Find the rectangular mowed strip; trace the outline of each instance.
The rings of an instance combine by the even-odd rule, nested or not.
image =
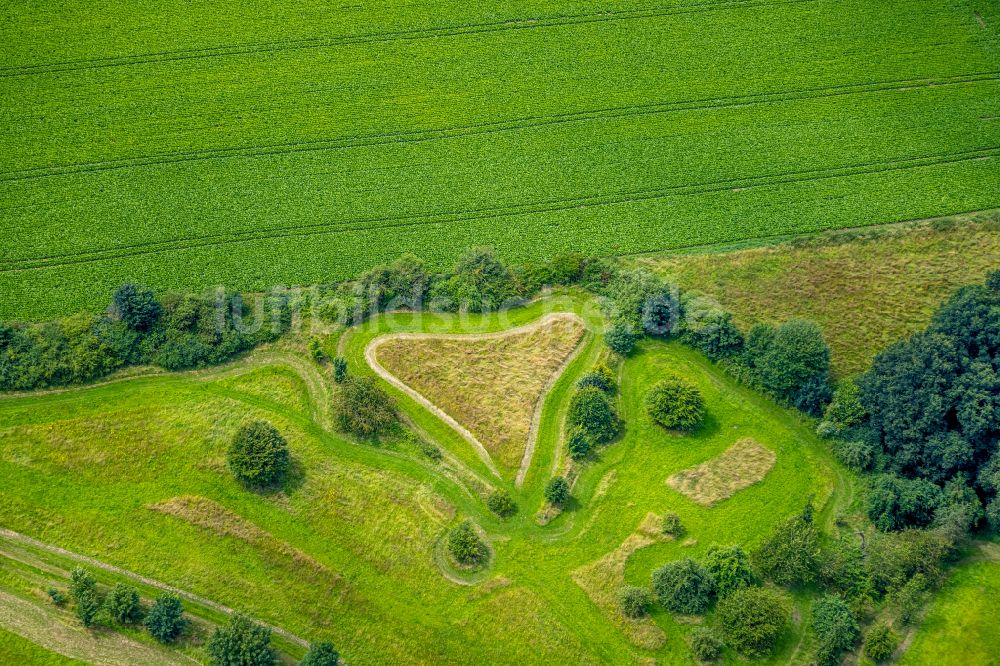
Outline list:
[[[681,471],[667,479],[666,484],[698,503],[706,506],[710,506],[730,497],[735,493],[756,483],[764,478],[773,466],[776,458],[774,452],[764,447],[752,439],[746,438],[738,441],[720,455],[695,467]]]
[[[160,289],[194,289],[222,284],[242,291],[344,278],[409,249],[442,268],[469,245],[492,244],[509,260],[536,259],[569,249],[598,254],[625,254],[931,216],[1000,206],[1000,53],[996,49],[1000,9],[986,0],[954,4],[923,0],[723,0],[653,4],[624,1],[574,2],[407,3],[392,0],[377,11],[305,0],[293,12],[277,3],[238,0],[221,11],[167,7],[143,12],[135,1],[118,3],[100,23],[87,19],[91,3],[71,1],[11,13],[0,28],[0,224],[5,240],[0,261],[0,319],[46,317],[104,305],[117,283],[134,278]]]

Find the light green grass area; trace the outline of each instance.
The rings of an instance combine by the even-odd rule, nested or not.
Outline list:
[[[464,3],[448,0],[335,6],[315,0],[288,5],[254,0],[156,3],[72,1],[0,8],[0,224],[6,241],[0,264],[0,318],[37,318],[102,307],[116,284],[134,278],[161,290],[217,285],[246,290],[341,279],[409,249],[442,268],[470,244],[491,244],[508,260],[538,259],[568,249],[597,254],[622,254],[927,217],[1000,206],[1000,48],[1000,10],[989,0],[891,0],[673,0],[669,2],[546,0]]]
[[[138,378],[108,385],[0,401],[0,525],[252,613],[305,639],[332,638],[349,663],[533,663],[635,664],[651,657],[664,664],[690,664],[685,637],[693,627],[659,611],[651,619],[666,638],[658,647],[638,647],[572,577],[572,573],[618,549],[653,514],[676,510],[689,531],[684,541],[657,541],[634,552],[621,571],[625,581],[646,585],[654,567],[683,555],[699,556],[713,543],[755,545],[781,520],[800,510],[811,494],[827,515],[845,499],[842,474],[801,417],[738,385],[696,353],[677,344],[647,342],[622,366],[620,407],[626,420],[626,432],[580,471],[567,509],[543,527],[535,521],[543,484],[563,457],[558,430],[575,379],[596,359],[597,344],[585,350],[547,397],[536,458],[521,491],[490,477],[433,416],[417,404],[399,400],[405,417],[447,454],[443,462],[431,463],[406,441],[355,442],[326,430],[312,377],[295,369],[303,360],[265,350],[215,371]],[[237,486],[224,467],[224,450],[237,424],[250,417],[271,419],[288,438],[294,462],[292,479],[278,493],[260,495]],[[664,483],[672,474],[711,459],[747,436],[776,453],[775,466],[757,483],[710,507],[696,504]],[[498,330],[533,321],[548,311],[576,311],[588,322],[598,321],[591,301],[572,291],[499,316],[465,319],[389,315],[347,335],[343,344],[353,372],[362,372],[364,342],[397,323],[428,332]],[[668,433],[647,420],[641,406],[646,391],[669,370],[697,384],[705,396],[709,416],[702,427],[687,437]],[[469,516],[486,531],[494,556],[488,571],[467,585],[439,567],[434,554],[447,526]],[[481,497],[487,483],[510,487],[521,510],[504,522],[487,512]],[[798,660],[802,629],[789,630],[771,664]],[[287,373],[300,373],[311,405],[303,412],[300,393]],[[166,505],[162,503],[177,497],[205,497]],[[201,507],[200,513],[177,511],[178,506]]]
[[[961,286],[982,282],[989,271],[1000,270],[1000,210],[878,229],[833,232],[757,248],[640,257],[637,261],[677,281],[680,286],[712,296],[732,312],[745,331],[754,323],[780,321],[793,317],[805,317],[819,322],[831,347],[834,371],[842,377],[865,371],[874,355],[896,340],[926,327],[936,308]]]
[[[21,664],[35,666],[86,666],[86,662],[69,658],[54,652],[49,651],[35,644],[16,634],[10,632],[0,627],[0,663],[9,664]]]
[[[1000,634],[997,630],[997,619],[1000,615],[1000,562],[994,560],[965,563],[956,568],[947,584],[935,599],[914,640],[898,663],[907,666],[997,666],[1000,662]]]

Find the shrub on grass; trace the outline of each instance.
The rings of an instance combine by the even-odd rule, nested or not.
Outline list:
[[[500,490],[493,493],[487,498],[487,505],[490,510],[499,517],[504,518],[514,515],[517,511],[517,506],[509,492]]]
[[[237,611],[230,618],[227,624],[216,629],[208,641],[206,647],[213,666],[273,666],[278,663],[276,653],[271,644],[271,630],[255,623],[246,615]]]
[[[884,623],[877,623],[868,632],[864,641],[864,651],[866,655],[876,663],[882,663],[888,660],[894,653],[898,645],[898,636],[892,632],[890,628]]]
[[[647,394],[644,403],[647,413],[653,421],[668,429],[691,430],[701,422],[705,411],[704,401],[696,386],[676,376],[670,376],[658,382]]]
[[[844,600],[838,596],[829,594],[824,596],[815,603],[812,610],[812,624],[818,641],[816,659],[819,666],[836,666],[840,661],[842,653],[852,649],[861,632],[854,614]]]
[[[638,339],[638,337],[627,324],[620,323],[616,323],[611,325],[605,333],[604,338],[606,344],[610,350],[622,356],[628,356],[633,350]]]
[[[648,591],[644,588],[633,586],[624,586],[619,593],[619,604],[622,612],[626,617],[634,619],[642,617],[647,613],[650,600]]]
[[[709,548],[703,561],[703,566],[715,579],[717,597],[722,598],[739,589],[756,584],[756,578],[751,568],[749,558],[745,551],[738,545],[727,547],[713,546]]]
[[[562,506],[568,499],[570,490],[568,482],[563,476],[556,476],[549,480],[544,490],[544,497],[549,503],[555,506]]]
[[[114,292],[112,307],[114,313],[128,328],[138,331],[149,331],[163,312],[163,307],[156,298],[152,290],[134,283],[125,283]]]
[[[339,356],[333,360],[334,379],[337,384],[343,383],[347,376],[348,368],[346,359]]]
[[[690,643],[693,656],[698,660],[702,662],[713,662],[719,659],[722,653],[722,643],[715,634],[714,632],[707,628],[702,627],[694,630],[691,635]]]
[[[465,520],[449,532],[448,543],[449,552],[457,563],[469,566],[483,563],[487,559],[488,551],[486,544],[480,539],[470,520]]]
[[[156,598],[143,623],[150,634],[157,640],[163,643],[171,643],[178,638],[186,626],[186,621],[183,617],[183,607],[179,598],[171,593],[165,593]]]
[[[664,534],[676,538],[678,538],[683,535],[685,530],[678,515],[673,512],[667,512],[663,515],[662,522],[662,530]]]
[[[319,641],[311,644],[309,649],[303,659],[299,662],[299,666],[337,666],[339,659],[339,654],[332,643],[328,641]]]
[[[310,355],[316,363],[323,363],[326,359],[326,355],[322,348],[322,343],[318,337],[313,337],[309,340],[308,347]]]
[[[71,572],[70,595],[75,599],[88,592],[96,592],[96,580],[91,572],[77,565]]]
[[[779,596],[770,589],[755,587],[740,589],[719,602],[716,613],[716,617],[728,644],[738,652],[749,657],[763,657],[770,653],[789,622],[789,614]]]
[[[59,590],[55,588],[48,588],[47,593],[54,605],[61,607],[65,605],[67,601],[67,596]]]
[[[227,459],[230,470],[239,481],[249,486],[264,487],[280,484],[288,470],[289,464],[289,453],[287,443],[278,430],[267,421],[254,421],[240,427],[235,434],[227,454]]]
[[[594,443],[599,444],[612,440],[619,430],[620,424],[618,417],[610,401],[604,392],[594,387],[587,387],[577,391],[571,399],[567,418],[570,425],[581,428]]]
[[[698,614],[704,612],[710,605],[715,588],[715,584],[710,573],[703,567],[691,558],[684,558],[666,564],[655,570],[652,575],[652,587],[660,604],[672,612],[684,614]]]
[[[117,623],[126,625],[138,622],[142,616],[139,594],[135,587],[122,583],[118,583],[113,587],[106,600],[105,606],[112,619]]]
[[[616,378],[614,373],[606,364],[598,364],[593,370],[582,377],[577,383],[577,387],[581,389],[590,386],[597,388],[606,393],[612,396],[616,391]]]
[[[591,442],[585,431],[581,428],[577,427],[572,430],[569,436],[567,444],[568,453],[573,460],[580,461],[587,457],[592,448]]]
[[[335,405],[336,416],[341,428],[345,431],[363,438],[372,437],[386,432],[396,423],[396,412],[391,398],[378,385],[374,379],[367,377],[349,377],[343,381]]]

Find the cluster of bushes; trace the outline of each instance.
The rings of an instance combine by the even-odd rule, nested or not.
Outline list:
[[[159,301],[149,289],[129,283],[118,288],[107,312],[99,316],[80,314],[65,319],[37,324],[0,323],[0,390],[26,390],[93,381],[125,366],[153,364],[172,371],[221,363],[262,343],[273,340],[289,327],[290,311],[287,299],[278,295],[262,298],[253,312],[239,294],[213,293],[201,295],[169,294]]]
[[[179,598],[171,593],[165,593],[156,598],[148,610],[142,606],[137,588],[123,583],[118,583],[105,594],[98,588],[96,580],[91,572],[81,567],[76,567],[71,573],[69,595],[73,602],[75,613],[85,627],[93,627],[98,625],[113,626],[136,626],[140,624],[157,640],[164,643],[171,643],[177,640],[187,626],[187,621],[183,616],[183,607]],[[54,603],[61,606],[67,602],[61,591],[52,588],[48,592]]]
[[[100,591],[92,573],[80,566],[72,570],[69,592],[77,616],[87,628],[98,625],[130,627],[143,626],[153,638],[162,643],[168,644],[176,642],[188,626],[181,600],[173,593],[165,593],[157,597],[148,609],[143,608],[137,588],[124,583],[118,583],[105,594]],[[276,652],[271,645],[271,630],[257,624],[247,615],[236,611],[225,625],[216,629],[206,643],[206,648],[213,666],[274,666],[280,663]],[[333,645],[325,640],[313,643],[300,664],[304,666],[336,666],[340,657]],[[62,606],[68,601],[62,591],[52,588],[47,592],[55,604]]]
[[[609,324],[604,340],[611,350],[621,355],[628,355],[642,336],[675,337],[698,349],[711,359],[721,363],[732,374],[754,388],[765,391],[778,400],[812,415],[819,415],[831,398],[830,351],[818,326],[810,321],[793,319],[776,326],[765,324],[754,325],[745,337],[735,324],[732,315],[711,299],[692,293],[681,294],[677,287],[645,270],[619,271],[612,268],[607,286],[597,288],[597,292],[604,296]]]
[[[621,421],[612,402],[613,397],[617,391],[616,377],[613,371],[604,364],[600,364],[580,379],[570,403],[567,420],[570,431],[567,438],[567,449],[572,459],[578,461],[585,459],[596,447],[612,440],[619,433]]]
[[[890,346],[875,358],[872,366],[861,378],[839,387],[817,431],[833,440],[834,451],[847,466],[869,475],[868,514],[877,527],[886,531],[933,526],[962,534],[987,522],[996,530],[1000,530],[1000,349],[1000,271],[991,274],[984,284],[962,288],[938,309],[927,329]]]
[[[434,274],[423,261],[411,254],[406,254],[390,263],[374,267],[356,280],[322,288],[317,309],[323,318],[345,324],[355,324],[376,313],[395,309],[480,312],[494,311],[519,304],[532,297],[544,286],[577,284],[595,273],[593,261],[574,254],[559,255],[550,261],[519,266],[510,266],[499,260],[489,248],[472,248],[464,254],[450,271]],[[598,271],[593,279],[601,280]]]

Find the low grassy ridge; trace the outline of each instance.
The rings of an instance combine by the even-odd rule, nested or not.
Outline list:
[[[493,244],[507,260],[539,259],[570,249],[593,254],[625,254],[935,216],[1000,206],[1000,126],[997,122],[1000,12],[991,0],[671,0],[493,0],[482,2],[388,0],[372,6],[301,0],[293,8],[268,0],[192,3],[124,0],[97,9],[87,0],[66,0],[3,11],[0,31],[0,223],[5,239],[0,268],[0,318],[42,318],[103,307],[116,285],[133,278],[159,289],[199,290],[219,284],[242,291],[347,278],[410,249],[442,269],[471,244]]]
[[[652,658],[663,664],[689,664],[686,639],[692,627],[659,610],[636,632],[619,615],[605,588],[623,582],[647,586],[652,569],[670,559],[701,555],[712,543],[753,545],[813,495],[821,507],[837,500],[837,469],[807,423],[793,413],[740,386],[692,351],[677,344],[646,342],[622,366],[619,404],[626,421],[625,433],[580,470],[565,510],[543,527],[534,522],[544,483],[561,460],[561,413],[577,377],[590,368],[596,353],[593,334],[545,399],[536,460],[521,489],[485,474],[437,418],[412,401],[399,400],[405,418],[447,454],[442,462],[430,462],[407,436],[366,443],[349,440],[327,429],[314,378],[300,366],[305,360],[261,350],[232,366],[208,372],[140,378],[92,388],[0,400],[0,525],[172,584],[252,614],[306,639],[333,639],[349,663],[535,663],[634,664]],[[255,493],[238,486],[225,468],[224,451],[235,428],[248,418],[268,418],[288,437],[293,461],[292,477],[275,493]],[[576,311],[588,323],[596,317],[585,298],[569,293],[496,318],[385,316],[347,334],[342,345],[354,373],[365,372],[363,350],[370,340],[390,329],[389,318],[423,332],[481,333],[531,323],[548,311]],[[664,484],[667,477],[715,458],[746,437],[775,454],[774,467],[756,483],[709,507],[695,502]],[[688,436],[670,433],[649,421],[642,406],[646,392],[668,371],[696,384],[705,396],[708,415],[703,425]],[[494,554],[489,568],[474,581],[453,580],[433,556],[448,527],[468,516],[482,528]],[[490,514],[481,499],[489,484],[509,488],[521,510],[503,522]],[[670,540],[657,535],[659,515],[675,511],[688,530],[684,539]],[[787,663],[802,630],[795,625],[770,663]]]
[[[754,323],[804,317],[819,322],[831,347],[834,372],[843,377],[863,371],[875,354],[890,343],[926,326],[935,309],[959,286],[982,282],[988,271],[1000,269],[1000,210],[875,229],[838,232],[803,238],[758,248],[642,257],[638,261],[676,280],[682,287],[710,294],[733,313],[744,330]]]
[[[517,469],[529,444],[536,407],[551,383],[577,348],[585,332],[583,320],[563,317],[545,320],[525,330],[507,333],[477,335],[473,337],[440,336],[393,336],[377,341],[376,357],[380,364],[404,383],[418,392],[470,431],[482,443],[501,470],[510,475]]]

